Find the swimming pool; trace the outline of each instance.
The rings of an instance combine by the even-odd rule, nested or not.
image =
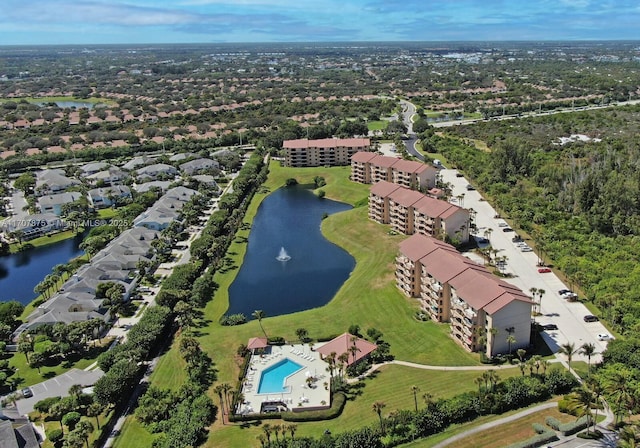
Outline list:
[[[269,393],[275,393],[288,392],[284,383],[287,377],[303,368],[304,367],[286,358],[285,358],[262,372],[258,388],[258,394]]]

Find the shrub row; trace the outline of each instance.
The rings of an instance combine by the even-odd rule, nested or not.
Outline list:
[[[286,421],[299,422],[318,421],[334,419],[341,415],[342,412],[346,403],[346,395],[341,392],[337,392],[333,395],[332,400],[331,407],[327,409],[301,412],[286,412],[282,413],[282,419]]]
[[[572,435],[586,428],[589,421],[589,419],[586,415],[573,422],[567,423],[559,425],[559,430],[562,434],[566,436],[568,435]]]
[[[556,433],[547,429],[541,424],[533,424],[534,429],[538,434],[524,441],[518,442],[510,445],[506,448],[535,448],[546,444],[558,440]],[[538,430],[542,427],[542,431]]]

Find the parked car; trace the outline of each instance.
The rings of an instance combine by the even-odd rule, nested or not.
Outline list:
[[[554,330],[558,330],[558,326],[555,324],[546,324],[541,326],[543,330],[549,330],[547,331]]]
[[[548,273],[552,272],[551,268],[543,267],[542,268],[538,268],[538,272],[541,273]]]
[[[598,334],[597,337],[599,341],[608,341],[613,339],[614,338],[610,335],[605,333],[601,334]]]
[[[528,246],[521,246],[520,248],[521,252],[529,252],[533,251],[533,249],[527,245]]]
[[[466,190],[471,191],[475,190],[475,186],[474,188],[471,184],[467,184],[466,189]]]
[[[507,232],[513,232],[514,230],[512,228],[508,227],[504,227],[503,226],[502,231],[506,233]]]
[[[505,222],[503,221],[498,223],[498,227],[508,227],[508,224]],[[497,214],[496,216],[498,216]]]
[[[512,239],[512,241],[513,243],[524,242],[524,241],[521,236],[520,236],[516,234]]]
[[[455,176],[459,178],[464,177],[464,175],[462,173],[458,172],[456,172]]]
[[[584,321],[587,322],[595,322],[599,321],[599,318],[597,316],[591,315],[585,315],[583,318]]]
[[[31,389],[28,386],[27,388],[23,388],[22,391],[21,391],[24,398],[28,398],[33,397],[33,393]]]
[[[558,291],[558,294],[561,295],[568,293],[570,293],[573,291],[566,289],[562,289]]]

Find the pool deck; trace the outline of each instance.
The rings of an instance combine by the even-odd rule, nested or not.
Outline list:
[[[329,374],[326,370],[328,364],[320,358],[320,354],[311,350],[307,344],[298,344],[294,345],[270,346],[264,355],[252,355],[248,372],[243,387],[244,402],[238,406],[236,412],[240,414],[260,413],[263,405],[275,406],[281,410],[298,411],[327,408],[330,406],[330,391],[324,388],[324,382],[330,383]],[[296,371],[285,379],[286,392],[258,394],[258,391],[262,372],[286,358],[302,366],[300,370]],[[307,386],[307,379],[308,374],[317,379],[312,387]]]

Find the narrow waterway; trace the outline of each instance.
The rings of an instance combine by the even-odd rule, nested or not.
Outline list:
[[[83,238],[83,234],[45,246],[38,247],[0,258],[0,301],[16,300],[25,305],[29,303],[38,296],[33,290],[36,285],[45,278],[45,276],[52,273],[52,268],[58,264],[64,264],[85,252],[78,248]]]

